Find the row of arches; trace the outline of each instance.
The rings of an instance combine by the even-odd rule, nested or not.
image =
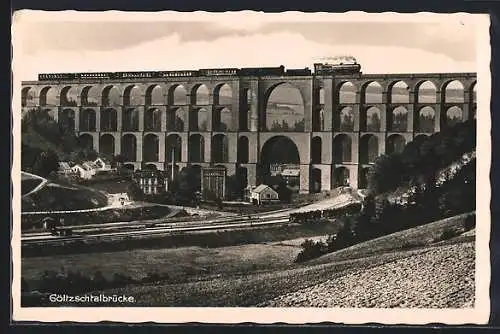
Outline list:
[[[386,125],[387,131],[398,132],[409,132],[414,131],[424,133],[431,133],[435,132],[436,113],[433,107],[427,106],[421,108],[413,119],[413,129],[409,129],[409,112],[405,107],[399,106],[387,113]],[[382,123],[382,111],[377,107],[370,107],[360,112],[360,132],[380,132]],[[345,106],[334,116],[333,130],[341,132],[354,132],[354,111],[352,107]],[[232,116],[229,108],[223,108],[212,111],[211,127],[213,131],[223,132],[231,129]],[[166,131],[185,132],[186,111],[182,108],[177,108],[166,113]],[[209,113],[204,107],[192,111],[189,120],[189,131],[209,131]],[[100,131],[118,131],[118,110],[110,108],[100,111]],[[157,132],[161,131],[162,115],[161,110],[155,108],[144,111],[144,131],[150,131]],[[128,131],[132,132],[139,131],[139,124],[140,112],[135,109],[125,109],[122,116],[122,131]],[[84,109],[80,114],[80,131],[97,131],[96,112],[92,109]],[[452,106],[445,110],[445,115],[442,119],[445,125],[452,125],[465,120],[464,110],[457,106]],[[59,122],[66,122],[74,130],[75,112],[71,109],[65,109],[59,112]],[[313,125],[313,131],[324,131],[326,127],[323,109],[319,115],[321,125]],[[475,109],[472,109],[473,117],[475,117]]]
[[[407,108],[403,106],[398,106],[385,114],[386,118],[386,127],[387,131],[398,132],[409,132],[413,131],[427,133],[435,132],[436,112],[432,106],[424,106],[415,112],[413,119],[413,129],[409,129],[409,112]],[[365,132],[380,132],[382,128],[383,112],[377,106],[372,106],[360,110],[359,121],[359,130]],[[353,132],[355,128],[355,113],[353,107],[349,106],[344,106],[334,115],[333,124],[333,130],[343,132]],[[462,108],[456,105],[453,105],[445,109],[444,117],[441,119],[445,125],[452,125],[464,121],[466,117]],[[313,120],[312,125],[313,131],[325,131],[327,128],[325,111],[322,109],[313,113]],[[475,117],[475,106],[472,106],[472,117]]]
[[[230,109],[226,107],[222,108],[214,109],[210,121],[210,114],[207,109],[203,108],[192,110],[189,119],[189,131],[209,131],[209,123],[213,131],[225,132],[231,129],[231,122],[232,118]],[[169,110],[165,115],[165,127],[166,131],[171,131],[182,132],[186,130],[185,126],[187,110],[180,107]],[[143,130],[148,131],[157,132],[162,131],[162,111],[156,108],[152,108],[145,111],[143,117]],[[120,112],[113,108],[100,110],[100,130],[112,132],[118,131],[118,113]],[[140,113],[137,109],[131,108],[123,110],[122,119],[121,130],[132,132],[140,131]],[[95,110],[91,109],[84,109],[79,114],[79,127],[80,131],[97,131],[97,114]],[[60,112],[60,118],[65,118],[74,123],[75,117],[75,112],[71,109],[65,109]]]
[[[137,105],[185,105],[189,104],[196,105],[211,105],[209,88],[204,84],[195,85],[192,89],[189,94],[185,86],[178,84],[169,88],[165,93],[160,85],[152,85],[146,88],[145,93],[136,85],[132,85],[125,87],[122,92],[117,86],[111,85],[105,87],[100,91],[96,86],[84,86],[79,93],[76,87],[68,86],[63,87],[60,92],[54,87],[48,86],[41,89],[38,98],[38,104],[35,100],[35,90],[29,86],[22,89],[22,106],[32,106],[36,105],[45,106],[77,106],[79,101],[81,106],[113,106],[128,105],[132,106]],[[227,82],[216,86],[212,92],[214,105],[231,105],[233,94],[231,86]]]

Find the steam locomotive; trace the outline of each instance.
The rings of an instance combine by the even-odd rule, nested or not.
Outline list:
[[[363,207],[362,203],[355,202],[339,208],[323,210],[319,210],[304,212],[299,212],[290,214],[290,223],[299,223],[299,224],[318,221],[327,219],[338,218],[349,215],[353,215],[361,212]]]

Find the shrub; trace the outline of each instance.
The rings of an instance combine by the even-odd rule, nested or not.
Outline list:
[[[317,241],[315,242],[309,239],[307,239],[301,244],[302,250],[297,256],[295,262],[300,263],[298,262],[303,262],[311,259],[316,258],[326,253],[327,253],[327,245],[322,241]]]

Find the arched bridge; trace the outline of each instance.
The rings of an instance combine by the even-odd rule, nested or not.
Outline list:
[[[420,136],[428,136],[451,124],[476,117],[476,73],[380,74],[344,73],[338,74],[312,73],[308,70],[284,70],[280,67],[259,69],[255,71],[232,69],[160,72],[56,74],[40,75],[39,81],[22,82],[22,113],[35,109],[47,112],[70,131],[76,132],[81,145],[109,155],[121,154],[126,157],[128,166],[135,169],[150,166],[165,170],[170,168],[173,159],[178,169],[189,165],[206,166],[215,164],[225,166],[229,175],[237,174],[247,184],[256,184],[264,177],[273,163],[293,164],[296,168],[301,192],[325,190],[347,183],[354,187],[365,188],[367,171],[377,156],[385,152],[399,151],[409,142]]]

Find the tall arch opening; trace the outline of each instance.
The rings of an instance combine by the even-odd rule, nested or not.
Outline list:
[[[212,162],[219,163],[227,163],[229,160],[229,149],[228,140],[227,136],[226,136],[222,134],[217,134],[212,137],[211,146],[212,160],[211,158]]]
[[[63,133],[71,133],[75,131],[75,114],[74,110],[70,109],[64,109],[60,111],[59,110],[58,121],[59,127]]]
[[[238,140],[237,154],[238,163],[248,163],[249,159],[249,142],[247,137],[245,136],[241,136]]]
[[[435,130],[435,112],[433,108],[429,106],[428,106],[421,108],[418,115],[418,132],[427,133],[433,133]]]
[[[312,168],[311,173],[310,192],[315,193],[317,193],[321,192],[322,186],[322,173],[321,169],[316,168]]]
[[[379,104],[383,103],[383,89],[381,85],[377,82],[376,81],[372,81],[365,86],[362,93],[362,99],[361,103],[364,104]]]
[[[143,161],[148,162],[158,162],[159,160],[159,137],[153,134],[148,134],[144,136],[143,143]]]
[[[136,109],[132,108],[128,108],[128,109],[123,110],[122,119],[122,130],[125,131],[135,132],[139,131],[139,111]]]
[[[192,99],[191,103],[194,105],[201,105],[205,106],[210,104],[210,94],[209,90],[207,86],[203,84],[194,87],[192,91],[191,97]]]
[[[188,104],[187,103],[187,92],[184,86],[180,85],[174,85],[169,89],[168,96],[168,101],[169,105],[179,106]]]
[[[378,138],[374,135],[367,134],[361,137],[360,142],[360,163],[365,164],[374,163],[379,154],[378,145]]]
[[[217,131],[224,132],[229,130],[231,122],[231,112],[229,108],[223,107],[225,108],[218,108],[213,111],[213,118],[212,123],[213,131]]]
[[[369,176],[370,171],[370,167],[363,167],[365,168],[360,168],[359,173],[358,189],[364,189],[368,188]]]
[[[117,87],[112,86],[108,86],[103,89],[102,94],[102,103],[101,101],[102,106],[119,106],[121,103],[121,98],[120,93]]]
[[[446,110],[446,126],[452,126],[459,123],[463,121],[463,112],[461,108],[457,106],[452,106]]]
[[[241,91],[240,100],[239,120],[239,131],[248,131],[250,127],[250,110],[252,106],[253,93],[250,88],[246,88]]]
[[[436,86],[430,81],[423,81],[417,85],[416,94],[416,100],[418,103],[425,104],[432,104],[437,102],[436,95]]]
[[[300,156],[299,151],[295,143],[290,138],[283,136],[276,136],[267,140],[264,144],[261,150],[261,154],[260,177],[264,180],[271,176],[281,176],[294,191],[298,191],[300,174],[299,166],[300,164]],[[286,176],[283,174],[285,170],[290,171]]]
[[[222,84],[217,86],[214,90],[213,96],[214,100],[214,105],[224,106],[228,106],[232,104],[232,91],[231,87],[227,84]]]
[[[96,131],[96,112],[92,109],[84,109],[80,114],[79,130],[82,131],[87,131],[91,132]]]
[[[166,123],[167,131],[183,132],[184,130],[185,118],[185,112],[183,108],[181,107],[176,107],[178,108],[174,108],[167,111],[167,118]]]
[[[314,164],[321,164],[322,162],[322,141],[320,137],[313,137],[311,141],[311,162]]]
[[[334,161],[336,163],[343,163],[352,161],[352,142],[350,136],[343,134],[335,136],[333,141]]]
[[[61,90],[60,97],[60,105],[64,107],[65,106],[70,106],[75,107],[77,106],[78,96],[76,89],[70,86],[66,86]]]
[[[381,110],[377,107],[369,107],[362,113],[361,118],[362,131],[371,132],[379,132],[381,128]]]
[[[457,80],[453,80],[445,85],[445,89],[443,90],[442,90],[444,94],[444,102],[447,103],[460,103],[460,104],[464,103],[464,88],[463,84],[459,81]]]
[[[145,98],[145,104],[148,105],[164,105],[164,98],[162,88],[158,85],[151,85],[146,89]]]
[[[52,87],[45,87],[40,91],[39,102],[40,106],[57,106],[58,102],[58,94],[56,89]]]
[[[172,158],[174,162],[181,162],[182,160],[182,139],[179,135],[175,134],[171,134],[167,136],[166,140],[165,151],[166,149],[165,155],[167,162],[168,163],[172,162]]]
[[[144,114],[144,127],[145,131],[160,132],[161,130],[161,110],[160,110],[156,108],[152,108],[147,110]]]
[[[123,105],[128,106],[135,106],[142,105],[142,95],[140,90],[138,86],[132,85],[131,85],[126,87],[123,93]]]
[[[79,136],[77,140],[78,147],[83,150],[90,151],[94,149],[93,142],[93,138],[91,135],[87,134],[83,134]]]
[[[204,108],[196,108],[191,111],[190,118],[189,117],[190,125],[190,130],[193,131],[198,131],[202,132],[208,130],[208,111]]]
[[[404,148],[405,148],[406,142],[405,138],[401,135],[397,134],[393,134],[387,138],[386,145],[386,152],[389,154],[395,153],[399,153],[403,152]]]
[[[357,89],[355,85],[348,81],[343,83],[338,87],[337,94],[337,101],[339,101],[339,104],[352,104],[356,103],[356,93]]]
[[[394,108],[390,114],[388,115],[391,117],[389,121],[390,126],[390,130],[394,132],[407,132],[408,130],[408,111],[405,107],[399,106],[395,108]]]
[[[126,161],[137,161],[137,143],[136,136],[132,134],[126,134],[122,137],[121,146],[121,154],[125,157]]]
[[[84,106],[98,106],[99,104],[99,92],[97,88],[92,86],[87,86],[82,89],[80,98],[81,100],[81,105]]]
[[[32,87],[24,87],[22,90],[22,97],[21,106],[24,107],[34,106],[36,105],[35,100],[35,95],[33,89],[30,88]]]
[[[318,108],[313,111],[312,118],[312,125],[313,131],[324,131],[325,129],[325,118],[324,111],[322,108],[318,109]]]
[[[113,132],[117,131],[117,112],[115,109],[109,108],[101,111],[100,126],[100,131],[104,131]]]
[[[338,113],[336,113],[334,122],[336,131],[349,132],[355,131],[354,130],[354,115],[353,108],[349,106],[345,106],[347,107],[342,107]]]
[[[299,89],[288,83],[282,83],[271,89],[271,92],[267,100],[265,116],[266,120],[266,128],[268,131],[283,132],[300,132],[304,131],[305,110],[302,95]]]
[[[199,134],[194,134],[189,137],[188,147],[189,151],[189,162],[204,162],[204,137]]]
[[[350,173],[349,169],[343,166],[342,166],[335,168],[334,172],[333,183],[334,188],[340,187],[343,186],[348,186],[350,183]]]
[[[109,157],[113,157],[115,154],[115,137],[109,134],[103,134],[99,139],[99,153]]]
[[[390,103],[395,104],[406,104],[410,103],[409,86],[403,81],[398,81],[391,86],[390,93]]]

